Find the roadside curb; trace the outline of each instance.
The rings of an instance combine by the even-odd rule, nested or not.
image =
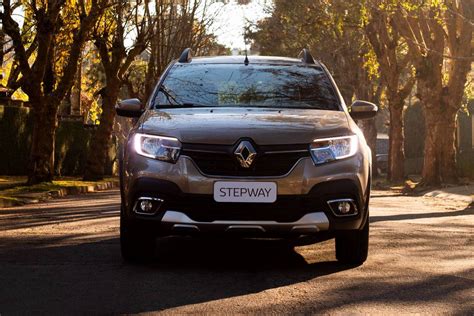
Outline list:
[[[38,203],[50,199],[59,197],[63,197],[68,195],[85,194],[119,187],[119,180],[113,180],[111,181],[102,182],[94,185],[74,186],[61,188],[61,189],[44,192],[33,193],[25,194],[21,194],[9,197],[0,197],[0,208],[4,208],[24,205]]]

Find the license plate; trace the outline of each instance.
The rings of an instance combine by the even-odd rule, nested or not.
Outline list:
[[[272,203],[276,201],[277,195],[277,185],[273,182],[240,182],[222,181],[214,182],[214,200],[217,202],[251,203]]]

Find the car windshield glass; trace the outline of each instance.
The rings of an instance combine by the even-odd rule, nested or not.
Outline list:
[[[155,108],[194,107],[250,107],[289,108],[309,108],[333,110],[339,110],[338,102],[328,78],[320,66],[253,64],[248,65],[238,64],[175,64],[156,93],[153,104]]]

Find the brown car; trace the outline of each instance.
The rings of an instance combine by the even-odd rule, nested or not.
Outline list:
[[[378,110],[374,104],[362,101],[354,101],[349,112],[331,76],[323,64],[315,60],[306,49],[298,58],[251,56],[231,56],[191,58],[190,50],[186,49],[178,60],[172,62],[162,75],[152,95],[144,106],[136,99],[125,100],[118,104],[116,110],[119,115],[139,118],[129,136],[121,163],[121,244],[123,257],[127,260],[142,259],[153,254],[156,237],[174,235],[223,235],[247,237],[296,238],[309,235],[336,238],[336,257],[342,262],[360,264],[366,260],[368,251],[369,207],[371,172],[371,153],[361,132],[353,120],[373,117]]]

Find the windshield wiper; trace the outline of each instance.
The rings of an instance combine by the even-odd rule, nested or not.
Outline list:
[[[170,104],[161,104],[155,105],[155,108],[163,109],[164,108],[183,108],[202,107],[210,107],[214,108],[214,106],[196,103],[184,102],[186,103]]]
[[[176,99],[169,91],[166,87],[167,86],[161,85],[159,89],[165,96],[168,102],[171,104],[174,102],[176,105],[180,105],[180,101],[179,103]]]
[[[210,105],[188,102],[179,102],[174,95],[173,96],[169,90],[168,90],[166,86],[162,85],[161,85],[159,89],[165,96],[169,104],[159,104],[155,105],[155,108],[176,108],[197,107],[210,107]]]

